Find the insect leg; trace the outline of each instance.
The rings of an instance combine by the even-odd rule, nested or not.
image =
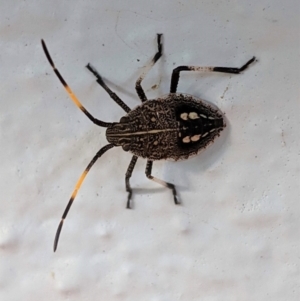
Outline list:
[[[92,67],[90,63],[85,67],[91,72],[92,72],[97,79],[97,82],[109,95],[126,113],[130,112],[131,110],[117,95],[117,94],[112,91],[104,82],[101,76],[100,75],[93,66]]]
[[[138,157],[134,155],[131,160],[126,173],[125,178],[126,191],[128,192],[128,195],[126,208],[129,209],[131,208],[130,203],[131,198],[132,194],[132,189],[130,185],[129,181],[132,175],[133,170],[137,161]]]
[[[104,122],[95,118],[86,110],[73,92],[65,81],[56,67],[49,53],[45,43],[44,40],[41,40],[42,46],[46,56],[55,73],[66,90],[72,100],[79,109],[94,123],[99,126],[103,127],[107,127],[111,125],[113,123],[110,123]]]
[[[162,34],[157,34],[157,38],[158,50],[157,52],[154,56],[152,60],[149,65],[145,66],[143,71],[140,77],[137,79],[136,84],[136,91],[138,95],[142,102],[146,101],[147,99],[142,87],[141,84],[142,81],[150,70],[159,59],[162,55],[163,47],[161,41]]]
[[[187,66],[180,66],[174,69],[172,73],[170,89],[170,93],[176,93],[180,75],[181,70],[182,71],[191,71],[212,72],[220,72],[234,74],[238,74],[246,69],[249,65],[255,61],[255,57],[253,57],[253,58],[246,62],[243,66],[239,68],[229,67],[207,67]]]
[[[56,251],[58,243],[59,238],[64,221],[73,203],[78,191],[80,188],[87,174],[98,158],[100,158],[103,154],[114,146],[113,144],[108,144],[99,150],[95,156],[93,158],[84,171],[77,182],[75,188],[67,205],[63,214],[56,233],[54,243],[54,252]]]
[[[178,200],[178,198],[175,186],[174,184],[166,182],[162,180],[152,176],[151,173],[152,169],[153,161],[148,160],[147,163],[145,172],[147,177],[148,178],[172,190],[174,201],[176,205],[180,204]]]

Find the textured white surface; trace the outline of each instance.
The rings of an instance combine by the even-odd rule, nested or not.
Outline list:
[[[192,300],[273,300],[299,300],[300,291],[299,252],[300,223],[299,180],[299,0],[273,1],[132,1],[31,1],[2,1],[0,13],[1,48],[0,55],[1,146],[0,261],[0,300],[151,300],[155,301]],[[105,144],[105,129],[96,127],[76,108],[51,70],[40,45],[40,39],[44,38],[55,62],[66,80],[88,110],[101,120],[117,121],[124,113],[95,82],[94,78],[84,67],[89,61],[97,68],[111,88],[131,107],[140,104],[133,87],[142,67],[155,53],[155,35],[158,31],[164,34],[164,55],[143,84],[149,98],[167,93],[172,69],[179,64],[239,66],[254,55],[260,60],[241,75],[185,73],[181,77],[179,91],[189,93],[212,102],[226,113],[229,125],[225,134],[207,151],[188,161],[154,163],[153,174],[176,184],[182,201],[182,206],[174,206],[170,191],[149,181],[144,175],[145,160],[139,160],[131,181],[134,192],[134,210],[125,210],[126,198],[124,176],[131,156],[120,149],[109,150],[96,164],[87,177],[65,223],[57,253],[53,253],[52,246],[56,228],[78,177],[97,150]]]

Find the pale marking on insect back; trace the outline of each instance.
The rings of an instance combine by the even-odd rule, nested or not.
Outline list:
[[[111,137],[128,136],[143,135],[152,134],[156,134],[156,133],[177,131],[177,129],[158,129],[156,130],[143,131],[137,132],[125,133],[111,134],[107,135]]]
[[[199,140],[201,136],[202,135],[195,135],[191,137],[191,141],[195,142]]]
[[[207,116],[203,114],[201,114],[199,115],[203,118],[207,118]]]
[[[197,113],[195,112],[190,112],[189,114],[189,118],[192,119],[198,119],[199,117]]]
[[[208,119],[212,120],[216,119],[213,117],[208,117]]]
[[[187,120],[188,118],[188,114],[186,113],[182,113],[181,115],[180,113],[180,118],[184,120]]]
[[[216,130],[215,128],[214,128],[209,131],[212,132]]]
[[[184,137],[182,141],[184,142],[182,143],[189,143],[190,142],[190,138],[191,137],[187,136],[185,137]]]
[[[206,133],[201,136],[204,137],[208,135],[208,132],[206,132]]]

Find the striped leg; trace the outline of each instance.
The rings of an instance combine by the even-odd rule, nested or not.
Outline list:
[[[174,69],[172,73],[170,89],[170,93],[176,93],[179,80],[181,70],[182,71],[191,71],[212,72],[220,72],[234,74],[238,74],[246,69],[249,65],[255,61],[255,57],[253,57],[241,67],[240,68],[228,67],[207,67],[187,66],[180,66]]]
[[[150,64],[144,67],[144,70],[139,78],[137,79],[136,84],[136,91],[138,95],[142,102],[146,101],[147,99],[142,87],[141,84],[142,81],[150,70],[159,59],[162,55],[163,47],[161,41],[162,34],[157,34],[157,39],[158,49],[157,53],[154,56]]]
[[[178,198],[175,186],[174,184],[166,182],[160,179],[156,178],[151,175],[152,169],[153,161],[148,160],[147,163],[145,173],[148,179],[149,178],[151,180],[155,181],[155,182],[168,188],[172,190],[174,201],[174,203],[177,205],[181,203],[178,200]]]

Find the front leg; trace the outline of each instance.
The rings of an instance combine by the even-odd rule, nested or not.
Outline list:
[[[142,102],[148,101],[147,100],[147,98],[145,94],[141,85],[141,83],[142,81],[150,70],[159,59],[162,55],[162,51],[163,47],[161,42],[161,38],[162,34],[157,34],[157,44],[158,50],[156,54],[154,56],[152,60],[148,65],[144,67],[144,70],[140,77],[137,79],[136,84],[136,91],[138,95]]]
[[[166,182],[160,179],[153,177],[151,174],[152,169],[153,161],[148,160],[147,163],[145,173],[147,177],[148,178],[172,190],[174,201],[174,203],[177,205],[181,203],[178,200],[178,198],[175,186],[174,184]]]

